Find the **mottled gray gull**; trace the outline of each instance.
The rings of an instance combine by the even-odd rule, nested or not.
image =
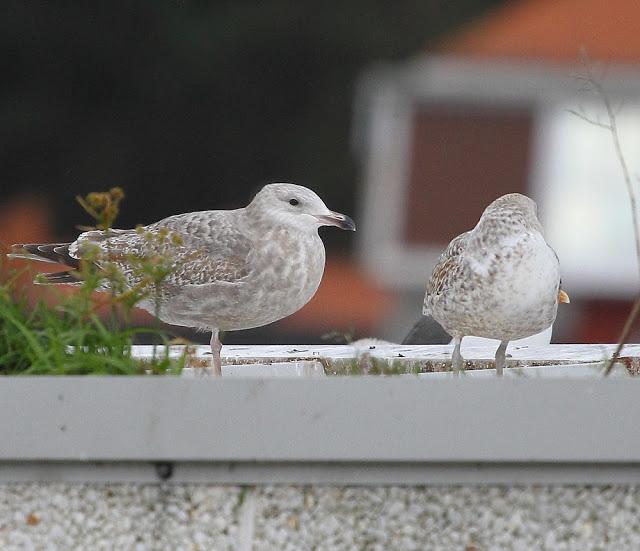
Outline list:
[[[246,208],[195,212],[172,216],[137,230],[90,231],[83,233],[72,243],[13,245],[11,256],[53,262],[77,268],[90,243],[98,245],[105,258],[117,265],[125,276],[128,287],[134,286],[139,278],[131,262],[132,255],[141,259],[150,254],[155,240],[149,238],[168,232],[179,236],[171,250],[176,267],[163,282],[159,299],[145,299],[140,306],[169,324],[210,330],[214,372],[220,374],[221,366],[219,331],[248,329],[268,324],[296,312],[313,297],[321,281],[325,263],[325,248],[317,232],[320,226],[331,225],[347,230],[355,230],[355,223],[348,216],[329,210],[321,199],[310,189],[289,183],[274,183],[263,187]],[[69,271],[43,275],[47,283],[77,283],[78,271]]]
[[[506,349],[509,342],[541,332],[553,324],[557,312],[558,302],[569,302],[568,296],[561,288],[558,256],[544,240],[542,227],[537,217],[537,203],[524,195],[513,193],[498,198],[487,207],[475,227],[453,239],[438,261],[428,282],[423,307],[423,314],[432,316],[453,337],[454,347],[452,366],[455,371],[463,370],[463,360],[460,350],[462,339],[470,335],[500,340],[495,358],[497,374],[501,376],[506,363]]]

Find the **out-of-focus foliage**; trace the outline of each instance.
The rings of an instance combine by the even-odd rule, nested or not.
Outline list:
[[[182,356],[178,361],[170,360],[167,347],[147,361],[132,357],[132,341],[138,333],[158,333],[167,345],[166,337],[154,330],[135,328],[120,329],[112,326],[100,319],[95,303],[91,301],[90,285],[84,286],[83,292],[62,299],[57,307],[51,308],[41,301],[34,307],[21,300],[15,300],[11,284],[0,284],[0,375],[70,375],[93,374],[128,375],[155,374],[177,374],[183,366],[186,356]]]

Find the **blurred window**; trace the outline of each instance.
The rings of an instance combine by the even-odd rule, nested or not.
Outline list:
[[[549,241],[561,259],[564,286],[572,291],[606,297],[625,297],[638,291],[638,273],[631,213],[626,187],[609,131],[582,120],[567,110],[576,108],[576,102],[548,106],[540,116],[538,140],[538,164],[535,175],[535,194],[538,199],[540,215]],[[619,134],[634,186],[640,189],[638,178],[640,167],[640,106],[626,104],[618,115]],[[595,105],[584,109],[591,118],[607,121],[606,114]]]

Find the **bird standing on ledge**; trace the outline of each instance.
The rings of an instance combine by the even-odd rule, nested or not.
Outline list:
[[[163,282],[157,297],[145,299],[138,305],[169,324],[210,330],[214,372],[221,374],[221,345],[219,331],[248,329],[268,324],[290,315],[306,304],[314,295],[322,278],[325,262],[325,248],[317,232],[320,226],[331,225],[347,230],[355,230],[355,223],[348,216],[329,210],[321,199],[310,189],[289,183],[274,183],[263,187],[247,207],[239,209],[195,212],[172,216],[137,230],[94,230],[83,233],[72,243],[14,245],[10,256],[57,263],[73,268],[67,271],[42,275],[45,284],[79,284],[77,269],[91,247],[98,247],[100,254],[96,263],[100,269],[100,257],[115,264],[123,274],[128,287],[135,287],[139,277],[130,259],[152,255],[153,237],[169,232],[179,237],[172,246],[171,253],[176,265]]]
[[[569,302],[569,297],[561,288],[558,256],[544,240],[542,226],[537,217],[537,207],[534,201],[524,195],[513,193],[498,198],[486,208],[475,228],[456,237],[442,254],[428,282],[423,307],[423,314],[432,316],[453,337],[454,347],[452,358],[452,368],[457,371],[463,370],[463,359],[460,352],[462,338],[470,335],[500,340],[500,344],[495,355],[497,375],[502,375],[506,362],[506,349],[509,341],[520,339],[540,332],[552,325],[556,317],[558,302]]]

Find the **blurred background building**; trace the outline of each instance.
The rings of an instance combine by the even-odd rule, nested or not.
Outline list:
[[[401,339],[420,313],[424,285],[437,255],[452,237],[474,225],[486,204],[502,193],[520,191],[535,197],[550,241],[561,258],[564,286],[572,297],[572,305],[561,310],[555,333],[556,341],[607,342],[616,340],[638,283],[629,208],[609,134],[567,112],[580,107],[597,117],[601,106],[571,75],[581,71],[578,54],[583,46],[593,60],[607,63],[604,83],[619,110],[621,138],[632,172],[640,167],[638,94],[640,86],[639,4],[633,0],[414,1],[382,2],[355,0],[348,2],[135,2],[65,7],[21,2],[3,3],[0,20],[4,88],[0,92],[1,242],[73,239],[76,225],[89,222],[74,200],[75,195],[121,186],[127,194],[118,226],[129,227],[185,211],[243,206],[261,185],[270,181],[293,181],[315,189],[330,208],[354,215],[360,227],[356,236],[322,229],[329,253],[325,278],[316,297],[297,314],[268,327],[226,335],[226,342],[320,342],[326,332]]]
[[[617,113],[623,151],[638,186],[640,112],[637,105],[640,89],[640,41],[634,28],[640,14],[640,3],[629,1],[530,0],[504,4],[448,35],[438,44],[401,63],[381,65],[367,72],[361,81],[355,142],[364,166],[360,242],[360,259],[373,279],[402,297],[396,305],[389,337],[400,338],[400,329],[418,316],[426,276],[449,239],[474,225],[483,207],[499,195],[516,190],[536,198],[547,238],[560,256],[564,287],[572,296],[572,306],[560,309],[555,331],[555,340],[579,342],[615,342],[639,282],[628,195],[609,131],[579,119],[568,110],[581,110],[594,120],[607,121],[602,100],[584,90],[584,82],[576,77],[590,70],[603,85]],[[582,65],[581,49],[593,60]]]

